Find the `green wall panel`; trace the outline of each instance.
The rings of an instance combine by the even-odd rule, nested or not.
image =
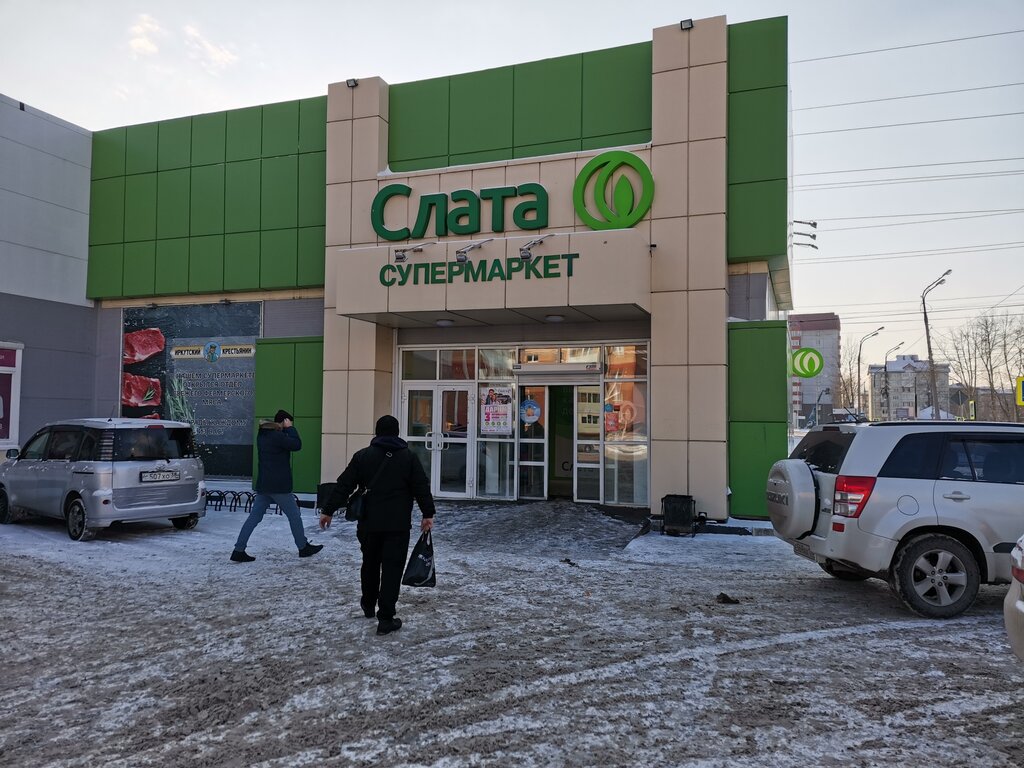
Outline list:
[[[226,125],[226,115],[222,112],[193,116],[192,121],[191,164],[195,166],[218,163],[223,163],[225,159]]]
[[[268,157],[297,154],[298,149],[299,121],[299,101],[293,101],[263,106],[262,113],[262,157]]]
[[[158,140],[158,170],[165,170],[189,167],[191,160],[191,143],[192,121],[190,117],[164,121],[159,123]]]
[[[516,158],[530,157],[565,153],[570,152],[577,152],[581,150],[582,145],[579,139],[533,145],[521,146],[515,147],[513,155]]]
[[[153,123],[130,126],[126,129],[126,149],[125,170],[127,174],[151,172],[158,170],[157,164],[158,144],[158,123]]]
[[[155,241],[126,243],[124,246],[123,281],[122,289],[125,296],[149,296],[154,294],[155,288]]]
[[[322,412],[323,382],[323,341],[310,341],[295,343],[295,367],[294,408],[292,412],[295,417],[320,417]]]
[[[153,240],[156,236],[157,186],[157,174],[151,173],[125,177],[124,228],[124,238],[125,242]]]
[[[788,357],[789,352],[788,331],[785,321],[762,321],[753,323],[731,323],[728,330],[729,390],[729,418],[734,421],[788,421],[789,392]]]
[[[298,202],[297,223],[299,227],[325,225],[326,197],[326,152],[314,152],[298,156]]]
[[[220,235],[207,236],[191,238],[189,244],[189,278],[188,289],[190,293],[201,293],[220,292],[224,286],[224,237]]]
[[[122,242],[124,235],[124,201],[125,177],[115,177],[113,178],[95,180],[91,182],[89,228],[89,245],[96,245]]]
[[[191,168],[190,216],[190,232],[192,236],[220,234],[224,232],[225,168],[224,163]]]
[[[158,173],[157,212],[157,239],[184,237],[189,235],[190,198],[190,169],[163,171]]]
[[[728,185],[728,221],[727,228],[728,258],[730,262],[738,262],[763,259],[767,257],[785,253],[787,246],[787,200],[785,179],[775,181]]]
[[[788,85],[788,24],[786,16],[728,25],[728,91],[733,92]]]
[[[257,419],[272,419],[278,409],[293,409],[294,395],[295,365],[294,343],[283,343],[277,339],[273,341],[258,339],[256,343],[255,402],[255,415]]]
[[[227,163],[225,169],[225,232],[253,231],[260,228],[261,160],[248,161]]]
[[[449,78],[438,78],[416,82],[392,85],[389,90],[389,159],[401,161],[448,155],[449,111]]]
[[[301,228],[298,231],[296,284],[301,287],[318,287],[324,285],[325,261],[325,226]]]
[[[461,154],[453,154],[448,157],[448,165],[460,165],[473,164],[506,160],[513,158],[512,148],[503,148],[505,149],[490,150]]]
[[[230,291],[259,290],[260,250],[260,235],[257,231],[225,235],[224,256],[224,289]]]
[[[582,57],[582,134],[583,138],[641,131],[651,129],[652,43],[643,43],[585,53]]]
[[[651,141],[651,128],[625,133],[612,134],[601,136],[583,137],[581,144],[583,150],[596,149],[646,143]]]
[[[261,228],[265,230],[293,227],[297,226],[298,175],[296,154],[290,156],[267,158],[262,161],[261,202]]]
[[[293,482],[295,493],[315,494],[320,480],[321,450],[322,420],[318,418],[301,418],[296,414],[294,425],[298,432],[302,441],[302,450],[292,455]],[[321,379],[323,374],[321,369],[317,374]]]
[[[189,269],[189,238],[179,238],[175,239],[158,240],[156,246],[156,260],[155,293],[159,295],[179,295],[188,293]]]
[[[788,174],[788,88],[776,87],[729,94],[728,106],[728,181],[732,183],[786,179]]]
[[[582,121],[582,55],[572,55],[515,66],[513,135],[515,146],[535,145],[580,138]]]
[[[299,152],[309,152],[324,151],[326,147],[327,100],[326,96],[322,96],[299,101]]]
[[[513,144],[512,129],[513,107],[513,67],[505,67],[450,77],[450,97],[449,154],[454,155],[504,149],[510,151]]]
[[[91,299],[98,299],[122,296],[123,252],[123,244],[93,246],[89,247],[89,256],[87,272],[87,297]]]
[[[449,165],[449,155],[414,159],[410,160],[389,160],[389,166],[392,171],[399,172],[409,172],[419,170],[441,168]]]
[[[254,159],[261,156],[262,142],[262,107],[252,107],[243,109],[233,110],[226,113],[226,160],[230,161]]]
[[[267,289],[296,287],[297,274],[297,229],[283,229],[261,232],[260,257],[260,288]]]
[[[125,127],[94,132],[92,139],[92,157],[91,178],[96,179],[123,175],[125,171],[126,133]]]
[[[755,519],[767,517],[765,494],[768,474],[772,465],[788,455],[788,430],[786,422],[732,422],[729,427],[729,456],[730,516],[738,518]]]

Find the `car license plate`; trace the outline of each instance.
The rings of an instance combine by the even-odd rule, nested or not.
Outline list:
[[[815,559],[811,550],[810,546],[802,542],[793,542],[792,546],[796,554],[813,561]]]
[[[140,482],[152,482],[175,481],[180,480],[180,472],[176,470],[161,470],[157,471],[142,471],[140,474]]]

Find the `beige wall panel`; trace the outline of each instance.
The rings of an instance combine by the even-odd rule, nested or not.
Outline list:
[[[537,162],[510,162],[506,167],[506,184],[509,186],[516,186],[526,183],[538,183],[540,176],[540,164]]]
[[[326,218],[325,237],[327,246],[348,246],[351,242],[352,206],[352,184],[328,184],[326,191]]]
[[[340,259],[335,278],[337,304],[338,310],[347,314],[356,314],[388,311],[388,288],[380,283],[379,274],[381,267],[388,263],[389,248],[382,246],[345,251],[339,254]]]
[[[448,284],[446,296],[447,309],[454,311],[458,310],[503,308],[505,304],[506,281],[497,280],[482,282],[466,282],[463,276],[456,276],[452,283]],[[496,240],[466,254],[470,263],[505,257],[506,251],[504,240]],[[453,241],[447,243],[447,261],[456,262],[456,250],[466,245],[466,241]]]
[[[652,308],[651,329],[652,336],[650,358],[652,366],[659,365],[687,365],[687,348],[688,296],[687,292],[672,292],[670,293],[655,293],[651,295]]]
[[[653,29],[652,70],[656,73],[668,70],[679,69],[687,67],[689,63],[689,30],[680,30],[679,23]]]
[[[385,169],[387,162],[387,123],[377,116],[352,120],[352,181],[376,180],[379,173]]]
[[[723,63],[694,67],[689,70],[689,136],[690,141],[725,137],[727,128],[727,65]]]
[[[373,200],[378,190],[378,185],[376,181],[361,181],[352,183],[352,228],[351,233],[352,243],[376,243],[378,238],[372,226],[370,213]],[[400,225],[391,225],[391,228],[399,228]],[[384,219],[390,226],[390,219]],[[387,210],[390,212],[390,205]]]
[[[540,163],[540,183],[548,190],[549,200],[549,228],[572,227],[581,222],[576,217],[572,199],[572,194],[576,176],[575,171],[576,164],[574,158]]]
[[[347,432],[348,416],[348,399],[349,371],[325,371],[323,381],[322,428],[322,432],[341,433]]]
[[[349,349],[349,370],[373,370],[378,368],[377,343],[377,327],[375,323],[352,319],[350,324]]]
[[[474,169],[472,173],[473,178],[472,187],[478,194],[481,189],[488,188],[505,186],[506,168],[503,164],[502,165]]]
[[[692,365],[688,367],[689,373],[689,411],[688,418],[689,436],[691,440],[716,441],[727,441],[727,404],[728,392],[727,367],[723,365]]]
[[[726,139],[713,139],[702,141],[690,141],[689,146],[689,214],[694,215],[724,213],[726,208]]]
[[[569,252],[578,253],[579,257],[574,263],[574,275],[569,281],[569,306],[621,304],[635,304],[645,307],[649,305],[651,290],[650,276],[649,231],[645,234],[642,228],[634,229],[575,233],[569,237]]]
[[[334,246],[330,246],[325,249],[324,305],[324,306],[333,310],[337,305],[337,281],[341,263],[339,249]]]
[[[440,262],[446,262],[446,243],[426,247],[419,253],[409,252],[406,264],[413,266],[405,285],[399,285],[397,282],[388,289],[388,311],[394,312],[413,311],[445,311],[446,283],[424,284],[422,267],[419,273],[419,284],[413,283],[416,273],[415,265]],[[427,236],[428,242],[436,242],[430,237],[434,234],[432,224]]]
[[[348,416],[348,428],[350,432],[362,434],[373,434],[376,417],[374,416],[375,398],[375,382],[376,372],[372,370],[349,371]]]
[[[353,115],[353,90],[347,86],[345,81],[333,83],[328,86],[328,100],[327,121],[350,120]]]
[[[711,520],[723,521],[728,518],[728,507],[726,493],[728,484],[727,451],[725,442],[701,442],[691,441],[688,445],[689,475],[690,480],[689,493],[695,498],[697,511],[706,513]]]
[[[475,194],[479,192],[472,187],[472,171],[467,170],[455,172],[439,174],[439,191],[450,195],[453,191],[463,189],[472,189]]]
[[[326,180],[328,184],[344,183],[352,181],[352,121],[340,121],[328,123],[326,131],[327,157]]]
[[[651,169],[655,184],[655,193],[652,208],[652,218],[669,218],[687,215],[687,143],[662,146],[655,146],[651,151],[652,160]]]
[[[393,372],[395,363],[395,346],[396,336],[395,329],[389,327],[377,325],[376,330],[376,369],[380,371]]]
[[[656,418],[651,419],[651,435],[654,440],[688,440],[688,368],[684,366],[671,366],[653,365],[651,369],[650,413],[655,414]]]
[[[347,465],[349,458],[347,451],[347,434],[324,433],[321,438],[321,482],[334,482]],[[326,421],[324,427],[326,431]]]
[[[667,219],[656,219],[651,222],[651,242],[657,246],[651,253],[651,291],[685,291],[688,286],[688,220],[684,217]]]
[[[550,307],[567,306],[569,299],[569,280],[566,274],[566,261],[559,260],[559,277],[526,280],[523,272],[516,273],[511,280],[505,281],[505,308]],[[570,252],[566,242],[571,238],[560,236],[547,239],[532,250],[533,256],[539,256]],[[505,240],[506,256],[518,256],[519,248],[530,242],[533,237],[513,237]]]
[[[393,406],[393,375],[391,372],[377,370],[374,380],[374,422],[383,415],[390,414],[395,415],[397,419],[401,415],[393,412],[396,410]]]
[[[728,295],[725,290],[715,290],[697,291],[691,290],[688,294],[688,333],[689,353],[688,362],[692,365],[726,365],[728,361],[727,350],[727,327]]]
[[[324,371],[340,371],[348,369],[349,346],[349,318],[339,315],[332,309],[325,309],[324,316]]]
[[[690,67],[727,61],[727,24],[725,15],[711,18],[696,20],[693,28],[690,32],[689,47]]]
[[[357,86],[351,90],[353,95],[353,118],[380,117],[387,121],[389,117],[389,107],[388,84],[379,77],[360,78]]]
[[[686,70],[679,69],[654,74],[652,84],[652,139],[654,146],[688,141],[689,78]],[[703,108],[702,104],[696,108]]]
[[[727,289],[728,269],[726,246],[726,217],[723,213],[710,215],[689,217],[689,244],[688,248],[689,260],[689,286],[692,290],[715,289]]]
[[[418,216],[420,197],[440,193],[440,174],[426,174],[406,178],[401,182],[407,184],[411,190],[411,194],[408,200],[406,219],[392,218],[389,205],[387,219],[389,228],[396,229],[405,226],[413,230]],[[416,242],[435,242],[438,238],[436,231],[436,213],[432,207],[431,216],[424,234],[421,238],[415,238]],[[436,260],[443,257],[435,253],[429,260]],[[429,255],[424,253],[420,258],[425,258]]]
[[[410,197],[395,195],[388,199],[384,213],[384,220],[386,228],[395,230],[412,226],[408,221],[410,204]],[[393,184],[408,184],[410,179],[403,177],[395,178],[377,179],[377,191]],[[395,241],[394,245],[401,245],[400,241]],[[413,203],[413,212],[415,215],[415,203]]]
[[[661,515],[661,498],[669,494],[689,494],[688,471],[688,443],[680,441],[654,440],[651,445],[651,480],[650,505],[652,513]]]

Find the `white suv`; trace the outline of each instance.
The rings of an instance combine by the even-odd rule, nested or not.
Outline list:
[[[816,427],[805,436],[789,459],[778,462],[770,470],[766,494],[769,514],[777,535],[791,543],[795,552],[818,563],[828,574],[843,580],[884,579],[908,608],[926,617],[947,618],[963,613],[974,601],[981,585],[1011,582],[1011,551],[1024,529],[1024,424],[921,421],[865,424],[845,424]]]

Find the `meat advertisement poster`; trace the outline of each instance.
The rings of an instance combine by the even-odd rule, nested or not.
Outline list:
[[[13,374],[7,373],[0,373],[0,440],[7,440],[11,437],[10,433],[11,419],[13,380]]]
[[[122,416],[184,421],[193,424],[195,439],[208,476],[249,477],[252,469],[252,429],[255,400],[255,343],[260,334],[262,306],[258,301],[226,304],[125,308],[123,318],[121,409]]]

